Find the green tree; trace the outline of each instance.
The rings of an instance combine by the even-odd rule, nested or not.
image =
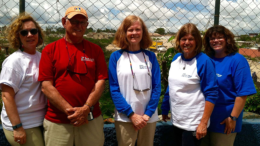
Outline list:
[[[240,38],[241,41],[251,41],[253,39],[247,35],[241,35]]]
[[[99,29],[98,28],[96,32],[99,33],[103,31],[104,30]]]
[[[94,32],[94,30],[91,26],[90,28],[88,28],[86,32],[89,33],[90,32]]]
[[[260,43],[260,35],[259,33],[256,37],[256,43]]]
[[[65,34],[65,28],[63,27],[57,27],[56,29],[56,33],[59,34]]]
[[[54,29],[54,28],[50,26],[47,26],[45,30],[45,34],[48,35],[54,33],[56,32],[52,30]]]
[[[165,29],[163,28],[157,28],[155,32],[155,33],[159,33],[160,35],[164,35],[165,33]]]

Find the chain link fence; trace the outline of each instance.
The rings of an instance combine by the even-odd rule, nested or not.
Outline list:
[[[25,11],[34,17],[45,31],[47,37],[61,37],[64,35],[64,31],[61,20],[64,15],[67,8],[74,5],[80,6],[86,9],[89,16],[89,25],[86,33],[86,37],[97,39],[113,37],[115,32],[125,17],[131,14],[140,16],[145,22],[154,41],[162,42],[161,44],[167,48],[173,47],[175,42],[168,42],[168,39],[175,34],[182,25],[189,22],[196,24],[202,34],[210,27],[213,26],[214,22],[215,12],[215,7],[220,6],[219,24],[224,26],[231,30],[236,36],[237,45],[241,48],[239,52],[248,58],[252,73],[255,72],[258,77],[260,77],[260,52],[258,52],[260,45],[260,0],[220,0],[220,4],[216,5],[216,2],[212,0],[126,0],[74,0],[25,0]],[[19,0],[0,0],[0,47],[4,48],[8,46],[8,44],[4,30],[10,23],[15,16],[19,15]],[[114,45],[109,45],[105,48],[112,50],[117,49]]]

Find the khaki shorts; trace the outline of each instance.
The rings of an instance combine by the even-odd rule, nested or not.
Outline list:
[[[130,122],[123,122],[115,121],[116,134],[118,143],[118,146],[135,146],[136,141],[137,139],[137,146],[153,146],[154,141],[154,137],[156,126],[156,122],[152,123],[147,123],[147,125],[143,128],[137,131],[133,128],[133,124]]]
[[[227,135],[227,134],[211,132],[208,132],[206,136],[203,138],[200,146],[233,146],[234,144],[235,138],[237,133],[232,133]]]
[[[104,125],[102,116],[100,116],[86,124],[85,124],[79,127],[74,127],[73,125],[69,124],[54,123],[44,119],[44,137],[46,146],[97,146],[103,146],[104,142],[104,138],[103,125]]]
[[[41,128],[39,127],[33,127],[35,128],[25,129],[26,135],[26,143],[22,145],[24,146],[44,146],[44,142],[43,138],[42,127]],[[13,132],[14,131],[10,131],[3,128],[6,138],[11,145],[14,146],[20,146],[20,144],[14,141]]]

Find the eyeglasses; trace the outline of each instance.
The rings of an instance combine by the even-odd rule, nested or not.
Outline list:
[[[144,76],[142,76],[142,78],[136,76],[134,72],[133,73],[133,69],[130,57],[129,58],[129,53],[127,51],[127,53],[129,59],[131,72],[132,72],[133,80],[133,90],[140,92],[142,92],[149,91],[151,88],[151,76],[148,64],[147,63],[144,53],[145,52],[141,52],[143,53],[143,58],[144,56],[145,63],[147,67],[147,71],[148,71],[146,75]],[[139,81],[142,80],[143,84],[139,84]]]
[[[86,63],[85,59],[84,62],[83,60],[86,70],[86,72],[76,72],[72,71],[74,67],[75,66],[71,64],[71,57],[69,57],[69,63],[68,61],[67,71],[73,74],[83,75],[87,75],[88,73],[88,69]],[[73,54],[72,55],[73,57]]]
[[[32,35],[36,35],[38,33],[38,29],[34,28],[33,29],[27,30],[21,30],[20,33],[22,36],[28,36],[29,31]]]
[[[224,37],[221,37],[217,38],[209,38],[210,41],[220,41],[224,40]]]
[[[67,68],[67,71],[73,74],[83,75],[87,75],[88,73],[88,68],[86,62],[85,50],[83,50],[84,55],[85,56],[81,58],[81,61],[83,61],[86,69],[86,72],[77,72],[73,71],[74,69],[74,65],[72,65],[71,60],[71,59],[74,55],[74,60],[76,60],[75,57],[76,59],[77,55],[78,50],[77,49],[75,56],[73,53],[71,57],[69,55],[69,51],[67,46],[67,42],[65,38],[64,37],[66,44],[66,48],[68,55],[69,60]],[[82,42],[83,47],[84,49],[84,42]]]
[[[133,78],[133,90],[140,92],[142,92],[149,91],[151,88],[151,75],[152,74],[148,73],[144,76],[142,76],[142,78],[139,77],[137,80],[137,77],[134,73]],[[142,88],[140,84],[139,86],[140,78],[142,81],[140,82],[145,83],[143,87],[142,85]]]
[[[85,27],[90,23],[87,21],[80,21],[73,19],[71,19],[65,18],[69,20],[72,25],[76,25],[80,24],[80,25]]]

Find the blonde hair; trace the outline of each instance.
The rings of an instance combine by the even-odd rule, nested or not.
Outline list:
[[[140,47],[143,49],[147,48],[152,45],[152,40],[150,36],[147,28],[143,21],[140,17],[133,15],[128,15],[123,21],[117,31],[115,35],[115,40],[114,38],[113,44],[114,44],[120,48],[122,49],[126,49],[130,45],[128,41],[127,42],[127,38],[126,34],[127,30],[133,23],[137,21],[141,23],[142,31],[143,29],[142,40],[140,42]]]
[[[19,35],[19,31],[21,31],[25,22],[32,21],[35,25],[38,30],[38,35],[39,35],[38,39],[38,43],[37,46],[41,45],[43,43],[43,39],[45,36],[43,32],[43,31],[39,25],[30,15],[26,13],[23,13],[18,16],[18,17],[14,19],[12,23],[8,26],[6,30],[7,38],[11,47],[13,47],[15,49],[19,49],[21,47],[21,43]]]

